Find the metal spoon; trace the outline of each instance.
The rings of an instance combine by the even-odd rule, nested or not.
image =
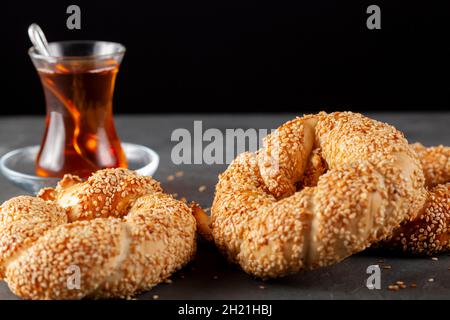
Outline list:
[[[50,56],[50,52],[47,40],[46,39],[45,35],[40,27],[36,23],[32,23],[29,27],[28,30],[28,34],[31,41],[34,46],[38,52],[40,54],[46,56]]]

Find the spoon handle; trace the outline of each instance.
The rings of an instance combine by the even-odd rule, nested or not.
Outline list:
[[[31,41],[39,53],[45,56],[50,56],[49,48],[48,47],[48,43],[44,34],[41,28],[35,23],[34,23],[29,26],[28,30],[28,34]]]

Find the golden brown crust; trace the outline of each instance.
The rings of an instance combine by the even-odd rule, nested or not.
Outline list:
[[[162,191],[159,183],[150,177],[145,177],[139,176],[134,172],[124,169],[107,169],[98,171],[88,178],[87,182],[82,182],[80,178],[70,175],[66,175],[55,190],[57,194],[56,201],[60,206],[67,209],[68,216],[70,221],[81,220],[89,220],[94,218],[107,217],[122,217],[128,213],[133,201],[139,197],[152,192]]]
[[[36,242],[17,259],[7,267],[6,280],[12,292],[19,296],[29,299],[80,299],[94,290],[112,271],[111,261],[119,254],[121,224],[119,219],[99,219],[91,221],[79,221],[69,224],[62,225],[47,233]],[[77,289],[70,286],[71,279],[69,275],[76,270],[71,268],[79,268],[80,273],[81,287]]]
[[[264,147],[255,154],[245,153],[238,156],[224,173],[220,175],[212,208],[211,226],[215,242],[231,261],[239,263],[244,270],[259,277],[277,277],[293,272],[325,266],[339,261],[390,235],[400,222],[412,216],[424,204],[426,195],[423,173],[416,155],[410,147],[402,134],[393,127],[350,112],[338,112],[330,114],[322,113],[295,119],[283,125],[266,139]],[[299,186],[304,189],[296,191]]]
[[[416,143],[411,145],[412,147],[417,153],[422,165],[423,170],[425,175],[427,187],[431,188],[439,184],[450,182],[450,148],[442,145],[426,148],[421,143]]]
[[[394,231],[393,235],[383,243],[383,246],[394,249],[399,249],[407,253],[423,255],[434,255],[444,253],[450,251],[450,148],[442,146],[432,147],[427,148],[418,143],[411,145],[417,153],[423,169],[426,180],[426,185],[429,189],[427,193],[427,200],[425,203],[410,220],[404,223]]]
[[[124,297],[147,290],[168,278],[173,273],[182,267],[194,257],[196,246],[196,227],[195,220],[189,207],[183,202],[176,200],[170,195],[158,192],[138,198],[133,205],[125,219],[124,225],[128,239],[128,257],[120,263],[116,263],[115,269],[91,296],[98,297]]]
[[[267,136],[264,140],[264,147],[259,151],[257,155],[260,174],[267,188],[275,197],[280,198],[286,197],[294,193],[296,189],[292,182],[300,180],[307,166],[309,156],[314,147],[314,131],[318,120],[324,117],[325,113],[321,113],[315,116],[307,116],[289,121],[281,126],[273,133]]]
[[[190,260],[195,252],[196,223],[190,208],[184,203],[164,193],[157,182],[149,177],[142,177],[129,170],[121,169],[106,169],[96,173],[85,182],[74,176],[66,176],[54,190],[46,189],[40,193],[40,198],[28,197],[16,197],[4,203],[0,208],[0,270],[12,291],[23,298],[32,299],[76,299],[84,297],[126,297],[150,288],[164,280]],[[69,286],[71,272],[79,271],[81,284],[78,289]],[[54,199],[54,201],[46,201],[41,198]]]
[[[390,240],[384,244],[391,248],[400,249],[408,253],[423,255],[435,255],[450,251],[450,183],[437,185],[429,190],[426,204],[415,219],[407,222],[400,227],[396,229]]]
[[[0,279],[4,278],[5,266],[16,257],[22,250],[27,248],[46,232],[62,224],[67,223],[67,218],[63,209],[41,199],[28,196],[20,196],[9,200],[2,204],[0,210]]]

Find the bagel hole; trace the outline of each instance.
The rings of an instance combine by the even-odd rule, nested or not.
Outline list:
[[[305,170],[303,175],[301,179],[295,184],[296,188],[296,191],[299,191],[306,187],[313,187],[317,186],[320,176],[324,174],[328,171],[328,166],[324,158],[322,157],[320,148],[315,148],[311,153],[306,164]]]

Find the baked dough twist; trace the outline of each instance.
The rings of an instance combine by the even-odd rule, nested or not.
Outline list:
[[[68,175],[63,178],[55,189],[44,189],[37,197],[21,196],[6,201],[0,208],[0,277],[6,280],[11,290],[20,297],[31,299],[77,299],[85,297],[126,297],[151,288],[165,279],[189,261],[195,253],[196,241],[196,224],[190,208],[184,203],[163,192],[158,182],[149,177],[143,177],[125,169],[107,169],[96,172],[84,183],[77,177]],[[77,269],[80,273],[80,288],[68,284],[69,278]]]
[[[441,146],[426,148],[422,145],[418,143],[411,145],[417,153],[422,165],[426,181],[426,185],[428,189],[427,200],[424,206],[412,217],[395,230],[391,238],[382,244],[386,247],[396,249],[400,249],[407,253],[423,255],[434,255],[450,251],[450,147]]]
[[[333,264],[390,235],[401,222],[411,217],[424,205],[426,196],[424,175],[416,154],[411,148],[401,132],[391,126],[351,112],[339,112],[328,114],[322,113],[295,119],[284,124],[265,139],[263,148],[255,153],[243,153],[234,160],[225,172],[220,175],[212,208],[211,229],[216,244],[230,260],[239,264],[247,272],[259,277],[274,277]]]

